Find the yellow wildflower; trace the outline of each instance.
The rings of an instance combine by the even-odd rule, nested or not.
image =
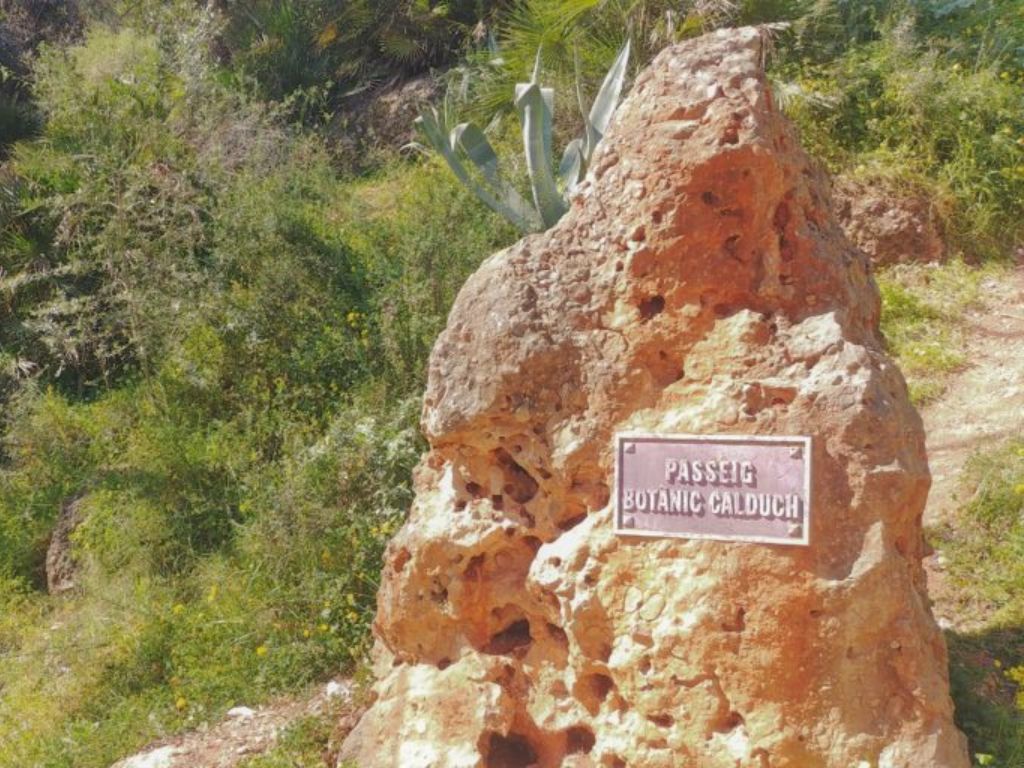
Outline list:
[[[260,657],[266,656],[268,652],[268,648],[264,645],[259,645],[255,650],[256,655]]]
[[[184,710],[188,705],[187,700],[183,697],[178,697],[175,703],[175,706],[178,711]]]

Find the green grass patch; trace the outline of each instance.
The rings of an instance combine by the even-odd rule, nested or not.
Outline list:
[[[971,267],[958,259],[942,265],[922,264],[899,265],[880,271],[877,278],[882,298],[881,329],[889,350],[896,358],[906,376],[912,399],[918,406],[940,397],[945,389],[945,378],[969,364],[962,325],[965,312],[980,299],[982,281],[998,273],[999,266]]]
[[[936,533],[937,545],[948,559],[948,575],[959,600],[958,613],[970,631],[949,633],[951,682],[959,723],[968,735],[977,764],[1001,768],[1016,768],[1024,763],[1024,561],[1024,439],[1019,438],[998,449],[977,455],[969,462],[965,487],[970,494],[957,520]]]
[[[324,768],[330,740],[333,730],[336,726],[338,717],[337,713],[328,713],[320,716],[312,715],[301,718],[289,726],[272,749],[264,754],[247,759],[240,763],[238,768]]]

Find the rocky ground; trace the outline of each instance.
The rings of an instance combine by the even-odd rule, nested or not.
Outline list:
[[[291,725],[306,717],[324,717],[330,714],[340,720],[352,705],[352,682],[345,680],[335,680],[307,695],[283,698],[255,708],[239,706],[229,711],[222,721],[150,746],[146,750],[116,763],[112,768],[234,768],[272,749]]]
[[[963,498],[963,470],[975,453],[995,448],[1004,440],[1024,433],[1024,268],[1024,263],[1004,276],[988,280],[983,286],[982,301],[965,315],[966,356],[971,365],[953,378],[942,397],[925,408],[922,414],[925,422],[932,485],[924,515],[925,527],[932,528],[954,523],[953,516],[967,499]],[[958,604],[946,580],[943,553],[937,550],[925,561],[930,595],[937,620],[945,628],[970,629],[970,622],[958,614]]]

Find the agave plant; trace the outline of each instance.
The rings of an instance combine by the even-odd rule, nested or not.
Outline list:
[[[585,175],[595,148],[603,136],[619,102],[628,65],[630,46],[628,41],[620,50],[607,74],[589,111],[585,109],[577,86],[577,95],[584,121],[584,135],[569,142],[556,169],[553,164],[552,129],[554,102],[553,89],[540,86],[540,52],[538,54],[530,82],[516,84],[515,103],[521,124],[525,156],[532,196],[531,204],[501,175],[498,156],[482,130],[472,123],[462,123],[449,130],[442,114],[434,107],[429,108],[414,122],[428,143],[442,156],[458,179],[482,202],[506,218],[523,233],[541,231],[554,225],[569,208],[569,198]]]

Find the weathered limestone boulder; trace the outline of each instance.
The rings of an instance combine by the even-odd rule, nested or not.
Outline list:
[[[860,180],[849,178],[841,178],[836,181],[833,191],[834,206],[840,225],[849,239],[867,254],[872,263],[879,266],[901,263],[939,262],[945,255],[945,245],[941,220],[935,201],[924,190],[914,191],[902,190],[882,179]]]
[[[431,447],[418,470],[412,516],[389,547],[379,596],[377,700],[344,743],[340,757],[364,768],[506,766],[889,768],[967,767],[965,740],[953,725],[943,639],[930,613],[922,567],[921,513],[930,482],[920,419],[909,403],[904,380],[877,340],[879,300],[864,256],[846,241],[831,213],[826,180],[804,154],[766,87],[757,30],[722,31],[664,51],[637,80],[595,158],[587,186],[558,226],[490,257],[462,289],[432,356],[423,422]],[[809,435],[813,441],[812,526],[809,547],[618,537],[612,529],[613,434],[619,431]]]

